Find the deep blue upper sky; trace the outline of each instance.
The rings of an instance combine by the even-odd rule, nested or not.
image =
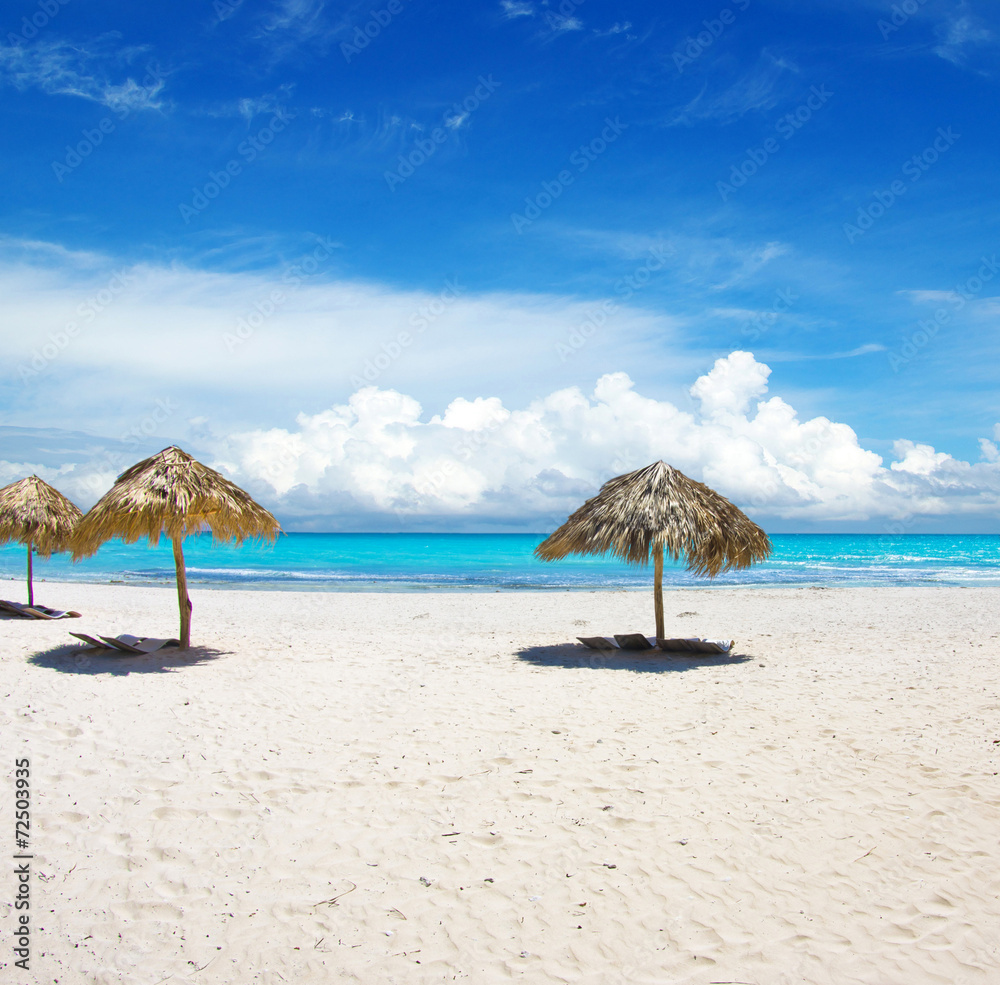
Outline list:
[[[880,455],[902,436],[971,459],[1000,417],[995,325],[1000,271],[981,267],[998,249],[997,9],[982,0],[912,0],[900,7],[866,0],[742,0],[680,3],[516,2],[470,4],[405,0],[348,5],[312,0],[177,1],[169,5],[11,0],[3,12],[0,227],[12,251],[31,241],[135,263],[226,273],[271,270],[323,238],[339,244],[324,276],[434,294],[452,277],[470,294],[538,294],[584,301],[623,296],[622,279],[659,258],[630,304],[676,320],[677,332],[660,344],[659,358],[605,367],[628,372],[642,393],[663,396],[665,365],[699,366],[741,347],[772,366],[799,412],[846,422]],[[919,322],[943,307],[950,313],[936,335],[908,350]],[[0,397],[13,423],[25,424],[20,396],[8,387]],[[228,163],[235,173],[215,198],[200,198]],[[105,120],[100,146],[79,160],[72,148],[92,140]],[[965,303],[951,293],[981,271]],[[549,392],[547,367],[538,367],[537,394]],[[513,366],[522,382],[534,368]],[[576,383],[593,384],[589,366]]]

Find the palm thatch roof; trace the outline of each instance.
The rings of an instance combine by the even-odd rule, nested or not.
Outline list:
[[[71,535],[84,514],[69,499],[39,477],[32,475],[0,489],[0,544],[15,542],[34,547],[38,554],[45,557],[67,548]]]
[[[154,546],[162,533],[173,541],[208,528],[216,539],[240,543],[251,536],[273,541],[281,529],[275,517],[252,499],[250,495],[216,471],[202,464],[180,449],[172,446],[134,465],[119,476],[115,484],[88,513],[78,526],[71,543],[74,561],[93,554],[105,540],[118,537],[128,544],[146,536]]]
[[[690,478],[661,460],[639,470],[609,480],[594,498],[589,499],[534,551],[541,560],[555,560],[571,554],[611,554],[631,564],[648,564],[653,551],[661,548],[674,560],[685,556],[690,571],[710,577],[733,568],[744,568],[767,557],[773,548],[765,532],[731,502],[707,486]]]

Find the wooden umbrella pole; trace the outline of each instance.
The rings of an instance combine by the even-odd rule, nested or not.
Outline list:
[[[658,542],[654,548],[654,605],[656,628],[656,637],[658,642],[664,639],[664,624],[662,588],[663,560],[664,552],[662,542]]]
[[[28,600],[28,605],[33,607],[33,573],[32,550],[32,541],[29,539],[27,546],[27,578]]]
[[[185,565],[180,534],[172,537],[176,574],[176,579],[180,617],[180,649],[188,649],[190,645],[190,627],[192,604],[187,592]]]

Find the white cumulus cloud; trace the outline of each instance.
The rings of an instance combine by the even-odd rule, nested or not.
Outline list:
[[[850,426],[821,416],[803,419],[781,395],[769,395],[771,369],[748,352],[735,350],[690,384],[688,407],[640,394],[627,373],[611,372],[600,377],[589,394],[576,386],[562,387],[520,406],[506,406],[498,396],[454,397],[439,414],[428,414],[415,397],[378,385],[361,386],[345,400],[316,413],[300,413],[292,427],[213,430],[209,421],[199,421],[191,451],[240,483],[282,518],[288,529],[551,529],[610,477],[662,459],[717,489],[766,525],[775,519],[803,528],[826,524],[887,524],[916,517],[995,516],[1000,502],[1000,423],[981,442],[982,460],[972,464],[908,439],[894,441],[891,462],[863,446]],[[10,451],[0,462],[0,485],[36,471],[87,508],[112,484],[115,474],[163,444],[141,427],[117,441],[43,429],[0,428],[0,447]]]
[[[602,375],[589,395],[577,387],[562,388],[521,408],[506,408],[498,398],[454,398],[442,415],[427,417],[413,398],[374,386],[361,388],[345,403],[315,415],[300,414],[294,429],[253,430],[228,436],[217,445],[220,464],[273,507],[299,519],[341,512],[395,517],[402,522],[424,518],[527,524],[542,528],[571,511],[609,477],[661,458],[714,487],[756,516],[808,522],[851,521],[996,510],[1000,484],[1000,466],[984,438],[984,461],[973,465],[904,439],[894,443],[895,460],[887,466],[879,455],[862,447],[850,426],[821,417],[803,420],[781,396],[766,396],[771,369],[744,351],[721,358],[690,387],[692,410],[639,394],[626,373]]]

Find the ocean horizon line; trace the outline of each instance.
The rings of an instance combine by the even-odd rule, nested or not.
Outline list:
[[[276,539],[289,536],[338,537],[507,537],[511,538],[526,537],[545,539],[557,528],[553,527],[545,531],[449,530],[308,530],[282,528]],[[902,538],[964,538],[971,537],[1000,539],[1000,531],[911,531],[903,532],[864,530],[839,531],[773,531],[765,530],[769,538],[794,537],[823,537],[895,539]],[[196,537],[210,537],[208,530],[189,536]],[[243,543],[257,543],[261,538],[249,537]]]

